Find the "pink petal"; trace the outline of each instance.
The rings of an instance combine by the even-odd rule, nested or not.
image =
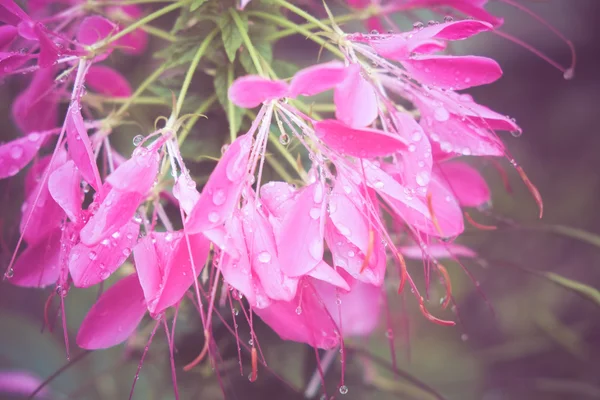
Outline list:
[[[190,233],[196,233],[222,225],[230,216],[233,210],[239,201],[239,197],[247,175],[247,167],[252,141],[252,135],[242,135],[237,138],[228,148],[213,171],[202,192],[200,198],[191,212],[186,223],[186,230]]]
[[[50,175],[48,182],[48,188],[50,193],[55,201],[64,211],[71,221],[78,222],[81,214],[84,195],[81,189],[81,175],[78,170],[73,161],[69,160]]]
[[[255,309],[254,312],[284,340],[291,340],[308,344],[314,347],[328,349],[339,345],[340,335],[332,317],[323,303],[318,296],[311,283],[307,279],[306,283],[301,283],[303,290],[299,290],[296,298],[290,302],[278,301],[274,302],[268,307],[261,309]]]
[[[324,120],[316,123],[314,125],[317,136],[332,149],[342,154],[363,158],[370,158],[389,155],[401,150],[406,149],[406,145],[399,136],[390,134],[381,130],[364,128],[360,129],[352,128],[340,121],[334,120]]]
[[[122,52],[132,55],[140,55],[146,50],[148,42],[148,35],[143,29],[137,29],[119,39],[116,43]],[[115,14],[119,14],[119,18],[125,15],[131,24],[144,16],[140,8],[134,4],[130,5],[126,5],[114,7],[109,7],[108,10],[109,15]]]
[[[137,147],[132,156],[132,157],[119,166],[116,170],[107,177],[106,181],[116,190],[127,192],[136,192],[140,194],[147,194],[153,186],[158,172],[160,159],[159,155],[156,151],[148,149],[144,147]]]
[[[26,21],[26,22],[31,20],[27,14],[12,0],[2,0],[0,3],[0,21],[10,25],[16,26],[22,21]]]
[[[103,293],[88,313],[82,323],[77,336],[77,343],[80,347],[92,350],[112,347],[125,341],[134,331],[146,313],[146,307],[142,290],[136,273],[122,279]]]
[[[79,169],[85,181],[97,191],[99,191],[102,185],[91,142],[88,135],[78,104],[76,102],[71,105],[65,121],[69,154]]]
[[[382,308],[382,288],[348,278],[352,285],[348,292],[344,293],[335,289],[335,287],[323,282],[314,282],[313,284],[316,290],[336,324],[341,327],[344,337],[353,336],[366,336],[372,333],[377,328]]]
[[[310,271],[307,275],[319,281],[326,282],[333,287],[338,287],[347,291],[351,289],[348,284],[344,278],[333,268],[328,264],[324,261],[320,261],[314,269]]]
[[[106,18],[99,16],[91,16],[85,18],[79,25],[79,29],[77,33],[77,41],[84,45],[92,45],[117,32],[118,31],[118,27]]]
[[[271,181],[262,186],[260,190],[261,200],[266,209],[275,217],[280,219],[288,215],[295,202],[295,196],[297,193],[294,186],[286,182],[279,182]]]
[[[47,29],[40,23],[36,23],[34,27],[34,31],[38,39],[40,50],[38,57],[38,63],[41,68],[46,68],[50,67],[56,63],[60,55],[65,52],[61,50],[58,46],[49,36]]]
[[[499,79],[502,75],[502,71],[498,63],[490,58],[475,56],[447,56],[420,55],[412,57],[408,60],[403,61],[404,66],[413,79],[417,79],[420,83],[445,89],[460,90],[472,87],[491,83]]]
[[[54,68],[42,68],[34,73],[31,82],[25,91],[24,91],[13,101],[12,110],[13,117],[18,127],[24,132],[32,132],[49,130],[56,127],[58,122],[58,99],[56,91],[54,91]]]
[[[409,143],[407,151],[402,152],[401,160],[402,166],[402,181],[405,186],[410,189],[416,189],[427,184],[431,175],[433,162],[431,143],[421,127],[412,116],[406,113],[394,112],[391,115],[393,121],[403,136]]]
[[[184,211],[186,215],[190,214],[193,208],[198,201],[200,197],[200,193],[196,190],[196,183],[188,176],[182,174],[178,178],[176,182],[173,187],[173,195],[179,202],[181,207]]]
[[[94,91],[106,96],[119,97],[129,97],[132,92],[131,88],[127,80],[117,71],[109,67],[98,65],[92,65],[89,69],[86,78],[86,85]]]
[[[361,128],[370,125],[378,117],[378,106],[376,93],[372,85],[361,74],[361,66],[358,64],[351,64],[346,71],[346,79],[340,84],[336,88],[334,92],[334,102],[336,106],[336,118],[348,125],[355,128]]]
[[[488,186],[484,179],[476,169],[465,163],[461,162],[453,162],[449,163],[444,163],[440,164],[441,174],[442,179],[446,179],[454,194],[462,206],[471,207],[476,207],[488,203],[491,199],[490,191]]]
[[[399,249],[403,256],[408,258],[420,260],[430,258],[437,259],[462,257],[469,258],[474,258],[478,256],[474,251],[464,246],[456,244],[428,244],[425,250],[420,246],[410,246],[400,247]]]
[[[282,271],[272,227],[264,216],[257,212],[254,203],[249,202],[242,211],[244,218],[242,219],[243,233],[245,235],[249,258],[250,258],[253,271],[259,279],[268,297],[274,300],[281,300],[288,301],[294,298],[295,296],[298,283],[298,279],[288,278]]]
[[[289,88],[285,82],[281,81],[275,81],[258,76],[250,75],[236,79],[228,90],[228,96],[231,102],[242,108],[253,108],[267,101],[272,100],[279,99],[287,96]]]
[[[65,214],[61,207],[54,201],[48,189],[48,180],[44,181],[43,177],[48,170],[50,174],[66,161],[66,152],[60,149],[57,153],[51,166],[47,164],[45,171],[41,174],[42,178],[36,184],[32,191],[27,194],[27,198],[22,207],[22,214],[20,230],[25,240],[29,243],[34,243],[45,237],[48,233],[60,226],[65,216]],[[33,170],[30,172],[36,174],[40,171]]]
[[[315,65],[301,70],[296,73],[291,81],[289,90],[290,96],[294,98],[300,95],[307,96],[311,96],[332,89],[336,86],[344,81],[346,77],[346,66],[342,63],[338,61],[331,61],[331,62]]]
[[[411,39],[416,39],[431,38],[447,40],[463,40],[482,32],[494,30],[494,28],[490,23],[476,20],[460,20],[456,21],[428,26],[413,33],[411,31]]]
[[[156,301],[148,304],[149,312],[156,314],[161,313],[167,308],[179,302],[186,292],[191,286],[204,267],[210,248],[210,242],[201,234],[189,235],[189,246],[193,258],[191,258],[186,239],[183,237],[176,243],[171,258],[167,264],[162,282],[162,289],[159,293]],[[193,272],[195,269],[196,275]]]
[[[107,194],[96,212],[82,229],[80,233],[81,242],[87,246],[94,246],[118,230],[125,224],[132,219],[140,203],[144,197],[142,194],[135,192],[122,192],[112,188]]]
[[[43,143],[50,134],[46,132],[40,133],[31,133],[25,137],[0,145],[0,179],[2,179],[16,175],[23,168],[35,157]]]
[[[28,396],[36,390],[44,381],[38,376],[27,371],[11,370],[5,370],[0,372],[0,393],[7,393],[25,397]],[[45,387],[36,394],[36,398],[41,398],[50,399],[50,391],[47,386]]]
[[[441,98],[448,104],[455,106],[449,109],[450,112],[460,116],[469,118],[469,122],[478,126],[483,129],[500,130],[515,132],[520,132],[521,128],[516,124],[515,120],[500,114],[482,105],[475,103],[470,95],[466,94],[459,94],[452,92],[446,92],[447,99]]]
[[[27,247],[18,257],[13,268],[14,272],[14,276],[7,281],[14,285],[25,287],[44,287],[56,283],[59,277],[60,271],[60,259],[61,241],[62,233],[60,229],[55,229],[49,233],[43,238],[36,243]]]
[[[323,253],[324,222],[323,217],[325,213],[324,189],[320,181],[306,187],[300,191],[295,203],[288,214],[282,222],[280,235],[277,240],[281,268],[285,274],[291,277],[296,277],[304,275],[316,267],[318,263],[322,261]]]
[[[33,57],[28,54],[23,54],[19,52],[4,52],[0,51],[0,77],[10,73],[20,67]]]
[[[105,280],[119,267],[124,263],[131,253],[133,247],[137,241],[140,227],[136,222],[130,222],[119,230],[113,233],[109,239],[105,239],[100,244],[88,247],[82,243],[77,244],[71,251],[69,257],[69,270],[75,286],[78,287],[87,287],[92,286]]]
[[[149,304],[157,297],[159,293],[164,271],[166,267],[166,263],[172,252],[171,244],[176,244],[171,240],[174,238],[172,233],[168,233],[172,236],[169,244],[165,239],[167,233],[163,232],[154,232],[150,235],[142,238],[133,249],[133,254],[137,273],[147,304]],[[179,240],[181,235],[176,235]],[[162,257],[157,256],[160,253]]]

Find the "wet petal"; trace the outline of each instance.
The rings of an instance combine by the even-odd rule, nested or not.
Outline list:
[[[429,258],[430,257],[434,259],[453,258],[460,257],[473,258],[477,256],[475,252],[469,248],[458,244],[429,244],[425,249],[420,246],[410,246],[400,247],[399,249],[403,256],[408,258],[420,260]]]
[[[361,74],[361,66],[358,64],[351,64],[346,71],[346,79],[340,84],[336,88],[334,92],[334,102],[336,106],[336,118],[348,125],[352,127],[359,128],[365,127],[371,124],[378,116],[378,106],[376,93],[372,85]]]
[[[491,199],[490,191],[488,186],[484,179],[476,169],[465,163],[461,162],[440,163],[441,175],[442,179],[446,179],[454,194],[462,206],[471,207],[476,207],[488,203]]]
[[[71,221],[78,222],[80,217],[82,204],[84,195],[81,189],[81,175],[74,162],[70,160],[57,169],[49,176],[48,185],[48,189],[51,195],[56,202],[64,211]]]
[[[27,247],[18,257],[13,267],[14,273],[13,277],[7,281],[13,285],[27,287],[44,287],[56,283],[59,277],[60,271],[60,256],[62,231],[56,228],[36,243]]]
[[[136,192],[140,194],[147,194],[153,186],[158,172],[160,158],[157,152],[143,147],[137,147],[132,156],[132,157],[119,166],[116,170],[107,177],[106,181],[116,190],[127,192]]]
[[[294,98],[300,95],[307,96],[311,96],[332,89],[336,86],[344,81],[346,77],[346,66],[342,63],[338,61],[333,61],[326,63],[318,64],[298,71],[294,76],[290,84],[290,97]]]
[[[55,72],[54,68],[42,68],[35,72],[29,86],[14,101],[12,107],[12,113],[14,120],[19,128],[24,132],[36,132],[48,130],[55,128],[58,122],[58,99],[56,91],[54,89],[54,76]]]
[[[94,65],[90,67],[86,76],[86,84],[89,88],[98,93],[106,96],[117,97],[129,97],[132,92],[130,85],[126,78],[117,71],[109,67],[98,65]]]
[[[19,171],[29,164],[30,161],[35,157],[43,143],[50,134],[46,132],[37,133],[36,131],[22,138],[0,145],[0,179],[2,179],[16,175]]]
[[[116,283],[100,296],[99,300],[92,306],[81,325],[77,337],[77,343],[80,347],[92,350],[112,347],[125,341],[134,331],[146,313],[146,307],[142,290],[136,274],[132,274]]]
[[[254,108],[266,101],[278,99],[288,96],[288,85],[282,81],[275,81],[258,76],[250,75],[236,79],[230,87],[228,91],[228,96],[231,102],[242,108]]]
[[[77,41],[84,45],[92,45],[107,37],[112,34],[116,33],[118,31],[118,27],[106,18],[99,16],[91,16],[86,18],[80,23],[77,35]]]
[[[67,113],[66,120],[66,131],[69,154],[79,169],[85,181],[97,191],[99,191],[102,185],[91,142],[88,135],[78,103],[73,103]]]

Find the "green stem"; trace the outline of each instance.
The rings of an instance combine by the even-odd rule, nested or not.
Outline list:
[[[304,35],[311,40],[320,45],[324,47],[334,54],[340,58],[345,58],[342,52],[336,47],[332,45],[325,40],[315,34],[309,30],[304,28],[300,25],[297,25],[292,22],[286,20],[270,14],[265,12],[257,11],[248,12],[249,15],[253,15],[260,18],[274,22],[282,27],[294,29],[296,30],[296,32]]]
[[[130,98],[118,97],[109,97],[94,95],[88,93],[84,98],[89,99],[91,103],[95,102],[99,102],[109,104],[123,104],[130,101]],[[147,97],[140,96],[133,100],[130,104],[143,105],[170,105],[170,102],[165,99],[160,97],[156,97],[146,96]]]
[[[93,46],[95,49],[101,48],[107,45],[116,41],[124,36],[154,20],[175,10],[182,7],[192,0],[181,0],[170,5],[160,9],[150,14],[128,26],[114,35],[109,37]]]
[[[205,53],[213,39],[219,31],[218,29],[214,29],[203,40],[194,56],[186,74],[179,96],[177,100],[176,109],[174,113],[175,117],[178,117],[181,110],[188,90],[192,79],[202,57]]]
[[[238,29],[238,31],[243,41],[247,48],[250,57],[259,75],[264,75],[263,69],[257,52],[244,28],[243,23],[237,12],[234,8],[230,8],[229,11]]]
[[[129,98],[125,99],[124,103],[115,113],[114,117],[117,118],[123,115],[134,102],[146,89],[150,85],[168,68],[167,64],[165,63],[158,68],[140,84],[134,93]]]
[[[298,33],[298,27],[305,29],[312,29],[318,26],[312,22],[308,22],[308,23],[297,25],[297,27],[291,28],[275,32],[273,34],[266,36],[265,40],[274,41]],[[365,13],[353,13],[340,16],[335,18],[335,23],[340,24],[351,21],[366,19],[369,15]],[[332,22],[328,19],[324,19],[320,21],[324,24],[329,24]]]
[[[178,41],[178,40],[177,36],[170,34],[170,33],[158,28],[154,27],[150,25],[146,25],[139,28],[141,29],[149,34],[162,39],[169,42],[174,43]]]
[[[229,129],[231,143],[236,139],[237,133],[235,129],[235,106],[228,98],[227,103],[227,111],[229,123]],[[234,67],[231,63],[228,68],[227,82],[227,86],[230,88],[234,79]]]
[[[330,26],[326,25],[319,20],[303,10],[284,0],[274,0],[275,3],[285,8],[286,8],[294,13],[310,22],[314,23],[314,24],[322,29],[327,32],[333,32]]]
[[[182,145],[194,125],[202,115],[205,112],[210,108],[217,99],[216,93],[207,99],[194,111],[193,116],[190,117],[185,124],[178,138],[178,144]]]
[[[268,157],[267,155],[266,159],[267,163],[274,169],[277,174],[287,182],[290,183],[294,180],[291,176],[279,162],[275,157]]]

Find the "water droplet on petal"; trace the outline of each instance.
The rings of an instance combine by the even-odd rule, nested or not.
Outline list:
[[[258,261],[260,261],[262,263],[267,263],[271,261],[271,256],[268,252],[264,251],[265,252],[261,252],[258,256]]]
[[[413,28],[417,30],[420,30],[424,28],[424,24],[422,22],[418,21],[413,24]]]
[[[437,121],[442,122],[446,121],[449,119],[450,115],[448,111],[445,107],[442,106],[438,107],[434,110],[434,117]]]
[[[312,208],[309,213],[311,218],[314,220],[320,219],[319,218],[321,214],[321,210],[318,208]]]
[[[384,182],[380,181],[376,181],[378,182],[375,182],[374,187],[377,189],[381,189],[385,186]]]
[[[345,385],[343,385],[339,387],[339,390],[340,394],[344,395],[348,393],[348,387]]]
[[[346,226],[341,223],[336,224],[336,226],[341,234],[347,237],[350,237],[352,234],[351,230]]]
[[[419,186],[425,186],[429,183],[430,179],[430,177],[429,173],[425,171],[422,171],[418,173],[416,177],[416,181]]]
[[[17,160],[21,158],[23,154],[23,148],[20,146],[13,146],[10,150],[10,154],[13,159]]]
[[[444,22],[449,23],[449,22],[453,22],[453,20],[454,20],[452,16],[447,15],[447,16],[444,17]]]
[[[297,315],[300,315],[302,312],[302,308],[299,306],[298,306],[295,311]]]
[[[313,241],[309,246],[309,252],[312,257],[316,260],[321,260],[323,255],[323,245],[322,240],[318,240]]]
[[[573,68],[569,68],[564,71],[563,76],[565,80],[570,80],[574,78],[574,70]]]
[[[208,216],[208,220],[212,223],[216,223],[219,219],[219,215],[218,213],[213,211],[214,212],[210,212]]]
[[[133,145],[137,147],[137,146],[141,145],[144,139],[144,136],[142,135],[136,135],[133,139]]]
[[[226,199],[226,195],[224,190],[220,189],[219,189],[217,190],[216,190],[212,197],[213,203],[217,206],[219,206],[225,203]]]
[[[91,251],[88,255],[89,259],[92,260],[96,260],[97,258],[97,253],[93,251]]]
[[[286,134],[282,134],[279,136],[279,140],[280,144],[285,145],[289,144],[290,140],[289,136]]]
[[[12,267],[8,269],[7,269],[4,275],[6,279],[11,279],[14,275],[14,271]]]

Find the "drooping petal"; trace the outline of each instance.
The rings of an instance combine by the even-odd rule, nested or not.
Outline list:
[[[123,163],[112,173],[107,177],[106,181],[116,190],[124,192],[136,192],[140,194],[147,194],[149,190],[153,187],[158,172],[160,157],[156,151],[139,146],[133,153],[132,157]]]
[[[14,273],[12,277],[8,282],[16,286],[29,287],[44,287],[56,283],[59,277],[60,271],[60,261],[61,239],[62,233],[60,229],[55,229],[33,245],[29,245],[18,257],[13,268]]]
[[[184,211],[186,215],[189,215],[200,197],[200,193],[196,190],[196,183],[188,176],[183,174],[178,177],[176,182],[173,187],[173,195],[179,202],[181,207]]]
[[[42,68],[34,73],[32,80],[27,89],[18,96],[13,103],[12,108],[12,114],[15,122],[20,129],[24,132],[38,132],[52,129],[56,127],[58,122],[58,99],[56,91],[53,90],[54,84],[54,68]]]
[[[146,307],[143,292],[135,273],[122,279],[103,293],[88,313],[82,323],[77,336],[77,343],[80,347],[91,350],[108,348],[124,342],[134,331],[146,313]]]
[[[346,281],[337,271],[324,261],[320,261],[314,269],[310,271],[307,275],[319,281],[325,282],[329,284],[347,291],[351,289]]]
[[[70,108],[65,120],[69,154],[81,172],[82,176],[86,181],[91,186],[98,192],[102,186],[99,173],[91,143],[79,108],[77,103],[73,103]]]
[[[309,277],[305,282],[300,284],[302,288],[295,299],[288,302],[280,301],[272,302],[270,306],[262,309],[255,309],[254,312],[283,339],[305,343],[318,348],[329,349],[339,345],[340,335],[333,319],[320,299],[312,285]]]
[[[444,89],[460,90],[472,87],[491,83],[499,79],[502,75],[502,71],[498,63],[492,59],[484,57],[474,56],[449,56],[427,55],[418,55],[402,62],[404,66],[411,76],[423,84],[438,87]]]
[[[3,0],[0,4],[0,21],[10,25],[16,26],[22,21],[27,22],[31,20],[27,14],[12,0]]]
[[[395,112],[390,114],[400,133],[408,142],[408,146],[407,151],[403,151],[401,156],[402,170],[402,182],[408,189],[416,189],[422,186],[426,186],[432,173],[433,160],[431,144],[428,138],[421,127],[412,116],[406,113]]]
[[[50,193],[56,202],[64,211],[71,221],[78,222],[80,218],[82,204],[84,195],[81,189],[81,175],[74,162],[70,160],[57,169],[49,176],[48,187]]]
[[[307,96],[311,96],[332,89],[344,81],[346,77],[346,66],[342,63],[338,61],[333,61],[324,63],[305,68],[297,72],[294,76],[290,84],[289,93],[290,91],[290,97],[294,98],[300,95]]]
[[[92,286],[105,280],[117,269],[122,265],[132,252],[131,250],[136,243],[140,228],[138,224],[134,222],[130,222],[117,231],[112,234],[110,238],[104,239],[100,244],[88,247],[82,243],[77,244],[71,251],[69,257],[69,270],[75,286],[78,287],[87,287]]]
[[[286,97],[289,89],[287,84],[282,81],[275,81],[255,75],[248,75],[235,80],[228,90],[228,96],[231,102],[242,108],[252,108],[256,107],[264,102],[281,98]]]
[[[90,16],[83,19],[79,26],[77,34],[77,41],[84,45],[92,45],[98,42],[112,34],[116,33],[118,31],[118,27],[106,18],[99,16]]]
[[[239,196],[247,174],[247,166],[253,137],[249,135],[242,135],[232,142],[213,171],[202,192],[200,198],[191,212],[186,223],[186,230],[190,233],[196,233],[222,225],[224,221],[228,219],[239,200]]]
[[[342,332],[344,337],[353,336],[366,336],[372,333],[378,324],[381,312],[382,301],[381,288],[370,284],[360,282],[348,277],[347,279],[352,285],[348,292],[345,293],[335,289],[335,287],[324,282],[313,282],[315,289],[325,305],[329,313],[337,325],[342,327]]]
[[[294,204],[289,213],[282,222],[280,234],[277,240],[281,267],[284,273],[291,277],[302,276],[314,268],[322,260],[323,254],[324,222],[325,208],[324,189],[321,182],[316,182],[301,190]]]
[[[132,219],[140,203],[144,197],[142,194],[135,192],[122,192],[112,188],[99,206],[96,212],[82,229],[80,233],[81,242],[87,246],[94,246],[111,235]]]
[[[297,194],[295,187],[287,182],[279,182],[271,181],[262,186],[260,190],[261,200],[263,204],[272,215],[280,219],[288,215],[291,208],[294,204],[295,195]]]
[[[361,66],[358,64],[351,64],[346,70],[346,76],[344,81],[335,88],[334,95],[334,102],[336,106],[336,118],[348,125],[354,128],[362,128],[368,126],[377,118],[378,112],[378,105],[376,93],[373,87],[361,74]]]
[[[147,304],[149,304],[156,298],[161,286],[163,276],[163,272],[166,266],[162,264],[163,259],[157,255],[162,254],[167,260],[170,255],[172,250],[165,240],[167,233],[161,232],[153,232],[152,234],[144,237],[140,240],[133,249],[133,254],[137,273]],[[167,254],[164,254],[165,250]]]
[[[363,158],[372,158],[382,156],[386,156],[407,148],[405,142],[398,136],[380,130],[364,128],[360,129],[352,128],[341,121],[333,120],[323,120],[314,124],[315,130],[319,138],[331,148],[342,154]]]
[[[475,207],[480,206],[489,202],[491,198],[489,187],[482,176],[476,169],[465,163],[461,162],[452,162],[448,163],[440,163],[441,179],[446,179],[452,191],[462,206],[471,207]]]
[[[281,267],[273,230],[267,219],[256,210],[254,202],[249,202],[242,211],[244,215],[242,221],[243,233],[246,239],[246,243],[248,251],[248,255],[251,261],[252,269],[260,281],[268,297],[274,300],[280,300],[289,301],[295,297],[298,283],[298,279],[290,278],[282,273]]]
[[[6,52],[0,51],[0,77],[10,73],[20,67],[33,57],[27,54],[23,54],[19,52]]]
[[[132,91],[128,81],[119,72],[112,68],[100,65],[92,65],[89,69],[86,78],[86,85],[94,91],[106,96],[119,97],[128,97],[131,95]]]
[[[120,51],[132,55],[140,55],[146,50],[148,41],[148,33],[141,29],[136,29],[117,40],[116,45],[120,47]],[[125,19],[128,23],[132,23],[144,17],[142,11],[137,4],[130,4],[107,8],[107,9],[109,15],[114,15],[119,19]]]
[[[0,145],[0,179],[2,179],[16,175],[23,168],[33,159],[48,136],[51,134],[47,132],[38,133],[34,132],[25,137]]]
[[[176,243],[171,257],[166,266],[162,283],[162,287],[156,299],[156,301],[148,304],[149,311],[154,314],[163,312],[167,308],[179,302],[186,292],[192,285],[204,267],[210,248],[210,242],[201,234],[189,235],[189,246],[184,236]],[[190,259],[190,248],[192,257]],[[193,274],[195,269],[196,275]]]
[[[430,25],[415,32],[411,32],[411,39],[416,40],[416,39],[431,38],[447,40],[463,40],[482,32],[494,30],[494,28],[490,23],[482,21],[466,19],[468,20],[460,20],[439,24]]]

